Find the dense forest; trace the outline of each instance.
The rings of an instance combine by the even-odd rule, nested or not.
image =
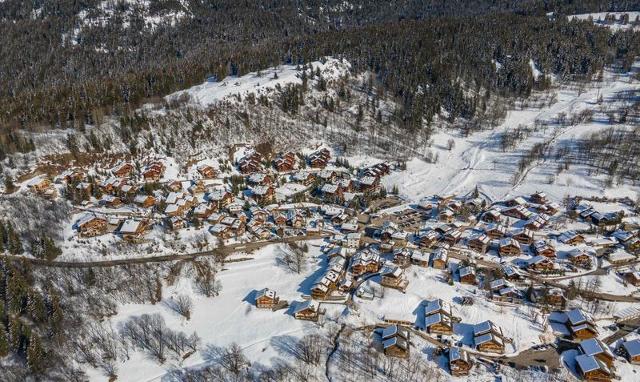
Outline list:
[[[627,68],[638,51],[637,37],[631,32],[612,34],[587,22],[569,22],[563,17],[547,17],[547,11],[562,14],[589,11],[632,9],[638,2],[570,1],[412,1],[390,2],[371,0],[354,5],[336,1],[276,1],[255,3],[180,1],[170,0],[150,3],[141,1],[88,1],[26,2],[9,0],[0,4],[0,77],[4,86],[0,90],[0,159],[10,152],[34,150],[33,143],[15,132],[20,129],[77,128],[101,122],[105,115],[125,114],[142,103],[201,82],[207,77],[237,75],[281,63],[304,63],[326,55],[343,56],[353,63],[355,71],[372,70],[377,76],[375,86],[397,98],[404,107],[398,122],[415,129],[423,118],[430,120],[442,107],[452,119],[473,117],[476,108],[483,107],[477,97],[467,98],[466,90],[525,97],[533,88],[546,86],[546,77],[534,84],[528,64],[531,59],[545,73],[570,78],[591,76],[601,71],[604,65],[616,62]],[[501,70],[496,71],[495,62],[500,62]]]

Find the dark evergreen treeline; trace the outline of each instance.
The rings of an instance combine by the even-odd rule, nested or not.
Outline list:
[[[412,128],[424,117],[430,119],[442,106],[452,117],[473,117],[476,107],[484,108],[480,97],[466,97],[461,81],[472,89],[509,95],[526,96],[535,86],[544,87],[545,79],[534,83],[528,66],[531,58],[542,71],[566,75],[590,76],[617,58],[627,67],[637,51],[637,38],[630,32],[611,35],[607,31],[584,22],[551,21],[543,14],[548,11],[571,12],[627,9],[636,5],[636,1],[610,3],[602,1],[412,1],[390,2],[371,0],[346,8],[335,0],[249,2],[225,1],[207,2],[189,1],[187,10],[176,0],[155,1],[148,11],[154,16],[182,10],[190,14],[175,25],[160,25],[153,29],[146,26],[138,7],[122,2],[114,2],[114,14],[106,25],[81,26],[80,12],[86,18],[100,15],[97,1],[22,2],[9,0],[0,4],[0,115],[0,159],[8,152],[33,150],[33,144],[14,134],[16,128],[83,128],[85,124],[100,122],[105,114],[124,114],[144,101],[202,82],[208,76],[238,75],[280,63],[303,63],[328,55],[343,55],[354,63],[356,70],[371,70],[378,75],[374,85],[401,98],[404,110],[398,119]],[[502,69],[496,72],[491,60],[500,62]]]

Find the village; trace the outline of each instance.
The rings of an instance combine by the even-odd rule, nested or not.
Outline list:
[[[464,195],[438,195],[407,202],[384,184],[385,176],[402,169],[403,164],[379,161],[355,168],[324,146],[301,152],[273,152],[266,148],[244,145],[230,149],[229,158],[198,160],[181,169],[165,157],[153,157],[140,160],[119,160],[104,168],[77,166],[54,176],[39,175],[24,182],[23,189],[44,199],[67,198],[74,206],[69,242],[87,246],[102,242],[123,242],[134,248],[158,236],[180,237],[196,229],[207,242],[200,247],[200,255],[212,251],[287,242],[293,253],[285,259],[293,269],[308,255],[307,241],[319,243],[321,269],[315,269],[298,301],[286,301],[269,285],[249,285],[253,290],[250,301],[256,308],[322,325],[329,311],[347,308],[352,315],[365,315],[372,346],[388,357],[406,358],[424,342],[437,349],[433,357],[451,377],[470,376],[480,368],[495,370],[502,365],[553,370],[566,367],[577,380],[607,381],[621,378],[618,370],[631,368],[635,374],[640,363],[640,294],[640,218],[634,201],[573,197],[553,201],[543,192],[494,201],[475,190]],[[495,310],[505,317],[527,309],[528,315],[511,322],[491,316]],[[436,299],[420,296],[424,290],[438,291]]]

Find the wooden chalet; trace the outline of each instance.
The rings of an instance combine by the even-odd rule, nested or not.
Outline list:
[[[459,377],[468,376],[473,366],[473,363],[470,358],[468,353],[464,350],[458,347],[450,347],[448,351],[448,360],[450,372],[452,376]]]
[[[37,194],[44,194],[50,188],[52,184],[50,180],[48,178],[42,177],[37,177],[32,179],[27,183],[27,187],[33,192]]]
[[[442,234],[439,232],[435,230],[430,230],[421,234],[419,237],[419,243],[420,247],[426,248],[430,248],[432,247],[440,241]]]
[[[381,335],[384,354],[391,357],[408,358],[410,350],[409,330],[399,325],[394,324],[384,328]]]
[[[506,227],[500,224],[489,224],[485,229],[485,233],[489,238],[494,239],[500,239],[506,236],[507,232],[507,231]]]
[[[483,254],[487,251],[490,242],[490,238],[485,234],[481,233],[470,237],[467,241],[467,246],[471,249],[478,253]]]
[[[536,255],[544,256],[550,258],[556,258],[556,252],[555,248],[551,244],[544,240],[539,240],[531,244],[531,248],[532,252]]]
[[[640,339],[633,339],[635,340],[626,341],[622,343],[621,349],[622,353],[626,358],[629,363],[636,365],[640,365]]]
[[[141,239],[146,231],[148,227],[148,221],[144,220],[127,219],[123,222],[118,231],[123,238],[128,241],[135,241]]]
[[[500,211],[496,209],[490,209],[483,214],[481,219],[483,222],[490,223],[499,223],[502,215]]]
[[[85,214],[76,224],[77,228],[80,236],[85,237],[93,237],[101,235],[106,233],[108,226],[108,219],[92,214]]]
[[[279,172],[286,172],[291,171],[294,169],[296,162],[296,157],[295,153],[291,152],[287,152],[274,159],[273,164],[274,168]]]
[[[531,202],[537,204],[546,204],[550,201],[549,200],[547,196],[546,193],[542,192],[537,192],[533,194],[530,197]]]
[[[476,280],[476,274],[475,269],[471,266],[465,266],[467,267],[460,268],[458,272],[459,272],[459,274],[460,282],[466,284],[472,285],[476,285],[477,281]]]
[[[263,309],[271,309],[276,306],[277,306],[279,302],[279,298],[274,290],[268,288],[264,288],[258,292],[255,299],[256,307]]]
[[[446,269],[448,264],[448,250],[440,247],[441,248],[436,248],[432,254],[431,259],[431,263],[433,268],[438,269]]]
[[[442,222],[449,223],[453,223],[455,220],[455,212],[446,206],[445,208],[439,210],[438,213],[438,220]]]
[[[232,229],[229,225],[226,225],[221,223],[217,223],[209,228],[209,232],[214,236],[220,239],[227,239],[233,237],[234,233]]]
[[[292,179],[294,182],[299,183],[307,187],[313,185],[316,179],[316,177],[314,173],[307,171],[299,171],[294,174],[293,173]]]
[[[261,154],[254,150],[253,150],[238,161],[238,167],[239,171],[243,174],[250,174],[259,171],[262,167],[261,163],[263,158]]]
[[[526,207],[528,204],[526,200],[521,196],[519,196],[505,201],[504,204],[509,207],[513,207],[522,206]]]
[[[319,309],[317,303],[310,300],[308,300],[298,304],[294,309],[293,314],[296,319],[302,320],[313,321],[317,321],[319,317]]]
[[[610,368],[613,367],[615,357],[606,344],[596,338],[591,338],[580,342],[579,347],[583,354],[595,357],[601,361]]]
[[[585,250],[581,249],[575,249],[567,253],[568,260],[574,265],[584,268],[590,268],[592,263],[591,257]]]
[[[554,261],[547,257],[541,255],[537,255],[527,261],[527,267],[528,269],[540,272],[550,271],[555,268]]]
[[[453,246],[458,243],[462,236],[463,231],[460,229],[453,228],[445,232],[444,236],[443,237],[444,242],[450,245],[451,246]]]
[[[366,273],[375,273],[379,271],[382,264],[382,260],[378,254],[367,249],[359,252],[354,255],[351,262],[351,271],[353,275],[357,277]]]
[[[344,202],[344,194],[342,189],[337,185],[328,183],[321,186],[320,192],[324,200],[328,202],[338,203],[339,204]]]
[[[504,238],[499,241],[498,253],[502,256],[518,256],[522,253],[521,248],[519,242],[512,238]]]
[[[519,205],[517,206],[511,207],[506,209],[502,211],[502,215],[514,218],[516,219],[525,220],[529,219],[533,214],[532,212],[528,210],[525,206]]]
[[[114,176],[122,178],[130,176],[134,168],[132,164],[127,162],[118,165],[112,169],[112,172]]]
[[[380,181],[378,177],[368,176],[364,176],[358,180],[359,190],[365,194],[369,194],[377,192],[380,190]]]
[[[567,231],[558,236],[558,241],[559,241],[564,244],[572,245],[576,245],[581,244],[585,242],[585,239],[583,235],[579,234],[574,231]]]
[[[410,265],[411,263],[411,253],[408,249],[404,248],[398,248],[393,251],[393,263],[401,267],[406,267]]]
[[[556,327],[559,329],[554,329],[562,335],[570,338],[574,340],[582,340],[598,337],[598,331],[594,322],[581,309],[576,308],[565,312],[552,312],[549,318],[549,322],[552,322],[552,327]]]
[[[400,267],[393,266],[385,268],[381,272],[381,285],[387,287],[397,289],[403,292],[405,291],[408,284],[408,281],[404,272]]]
[[[628,272],[623,274],[623,279],[628,283],[635,286],[640,286],[640,272],[638,271],[631,271],[633,272]]]
[[[582,379],[586,381],[603,382],[611,381],[613,377],[613,372],[601,361],[596,357],[584,354],[582,354],[575,357],[576,367]]]
[[[453,329],[454,323],[460,322],[460,318],[454,316],[453,314],[451,305],[440,299],[437,299],[432,301],[428,301],[425,305],[425,330],[431,334],[440,334],[449,335],[453,334]]]
[[[534,234],[531,230],[524,228],[525,229],[520,229],[512,232],[511,237],[516,240],[521,244],[525,245],[529,245],[533,243],[534,241]]]
[[[144,208],[148,208],[154,206],[156,201],[156,199],[152,196],[148,195],[144,195],[140,194],[142,195],[136,195],[134,199],[134,203],[139,206]]]
[[[253,197],[256,202],[262,205],[267,205],[275,202],[275,188],[271,186],[258,186],[253,189]]]
[[[478,351],[491,353],[504,354],[505,348],[505,339],[503,334],[501,328],[497,327],[491,320],[474,325],[473,329],[475,346]]]
[[[322,169],[326,167],[331,157],[330,153],[328,149],[325,148],[315,152],[308,157],[308,161],[309,165],[313,168],[318,168]]]
[[[165,165],[161,162],[152,162],[143,169],[142,173],[143,179],[144,177],[145,182],[156,182],[160,180],[165,170]]]
[[[208,165],[201,165],[197,167],[197,169],[198,173],[205,179],[212,179],[216,177],[216,171],[212,166]]]

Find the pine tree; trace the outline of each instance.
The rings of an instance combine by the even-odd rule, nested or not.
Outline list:
[[[9,347],[8,334],[3,324],[1,322],[0,324],[0,358],[7,356],[9,353]]]
[[[6,232],[7,240],[6,245],[10,253],[15,255],[20,254],[23,252],[22,244],[18,233],[14,229],[10,222],[6,227]]]
[[[29,344],[27,350],[27,364],[29,368],[32,372],[36,374],[40,374],[44,371],[45,367],[45,357],[46,357],[44,349],[42,346],[39,336],[34,333],[33,332],[29,338]]]

